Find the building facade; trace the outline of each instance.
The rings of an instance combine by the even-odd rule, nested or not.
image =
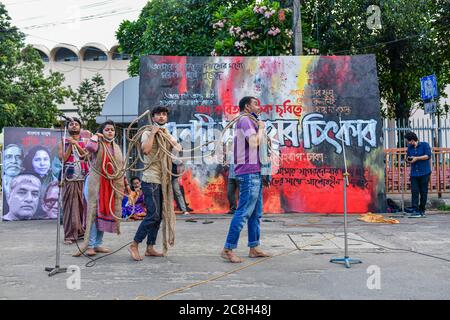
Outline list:
[[[37,50],[45,64],[45,73],[54,72],[61,72],[65,78],[63,85],[72,87],[75,91],[84,79],[92,78],[97,72],[104,78],[106,91],[110,93],[117,84],[129,78],[127,71],[129,63],[129,55],[118,52],[118,44],[108,48],[99,43],[88,43],[80,48],[69,44],[61,43],[50,49],[45,46],[37,44],[31,45]],[[66,116],[77,116],[77,109],[70,99],[66,99],[65,103],[59,106]]]

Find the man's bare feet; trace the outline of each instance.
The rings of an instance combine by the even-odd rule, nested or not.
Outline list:
[[[254,248],[250,248],[249,253],[249,257],[252,258],[269,257],[271,257],[271,255],[265,253],[256,247]]]
[[[232,250],[224,249],[223,249],[221,253],[221,257],[226,260],[232,263],[240,263],[244,261],[244,260],[237,256]]]
[[[149,256],[162,257],[164,256],[164,254],[159,252],[155,250],[153,246],[148,246],[145,253],[145,256]]]
[[[138,244],[135,242],[133,242],[130,246],[129,248],[128,246],[128,252],[129,250],[131,257],[136,261],[140,261],[144,259],[140,256],[138,249]]]

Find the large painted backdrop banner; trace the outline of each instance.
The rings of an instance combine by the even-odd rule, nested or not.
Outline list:
[[[340,142],[343,138],[346,153],[349,173],[348,202],[348,213],[383,212],[385,207],[384,171],[379,89],[374,55],[356,56],[214,57],[145,56],[141,60],[139,100],[139,114],[158,106],[168,106],[171,112],[169,130],[185,146],[187,142],[197,145],[216,139],[220,130],[239,113],[238,101],[245,96],[254,96],[259,99],[262,108],[261,119],[266,122],[266,129],[278,151],[277,164],[273,166],[271,186],[264,191],[264,213],[298,212],[303,213],[343,213],[343,149]],[[206,161],[212,144],[201,149],[203,159],[196,157],[186,163],[187,169],[181,180],[188,203],[196,212],[223,213],[228,211],[227,190],[227,167],[213,161]],[[228,138],[234,133],[229,130]]]
[[[57,144],[61,139],[59,130],[32,128],[4,128],[3,169],[2,177],[3,187],[3,221],[42,219],[53,219],[57,218],[59,188],[58,179],[61,168],[61,163],[58,158],[57,151]]]

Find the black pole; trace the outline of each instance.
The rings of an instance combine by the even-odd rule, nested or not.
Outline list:
[[[49,272],[48,276],[50,277],[59,273],[67,273],[67,268],[61,268],[60,265],[60,220],[63,215],[62,197],[62,193],[64,180],[64,166],[65,160],[64,162],[65,150],[65,142],[67,134],[67,127],[64,123],[64,136],[62,136],[62,164],[60,176],[60,188],[58,198],[59,209],[56,221],[57,228],[56,245],[56,262],[55,267],[46,267],[44,271]],[[60,133],[62,135],[63,131],[61,129]]]

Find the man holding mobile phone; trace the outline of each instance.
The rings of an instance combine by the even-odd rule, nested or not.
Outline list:
[[[410,177],[411,177],[412,209],[411,218],[424,217],[425,215],[425,208],[427,200],[428,186],[431,173],[431,150],[430,145],[426,142],[419,142],[416,134],[412,132],[408,132],[404,135],[408,145],[407,154],[407,161],[411,166]],[[419,195],[420,197],[420,204],[419,201]]]

